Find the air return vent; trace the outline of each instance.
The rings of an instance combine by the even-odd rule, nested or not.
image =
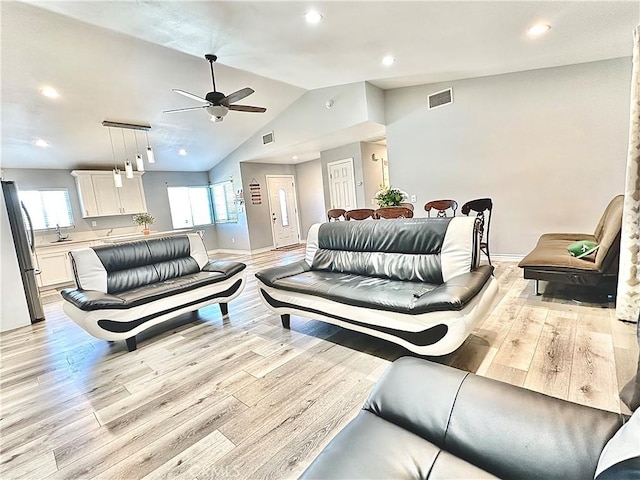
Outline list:
[[[268,145],[274,143],[274,136],[273,132],[270,132],[263,135],[262,138],[263,145]]]
[[[453,103],[453,97],[452,88],[435,93],[428,96],[428,108],[429,110],[443,106]]]

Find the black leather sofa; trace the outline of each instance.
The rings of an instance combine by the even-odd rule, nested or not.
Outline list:
[[[109,341],[126,340],[129,351],[136,350],[136,334],[180,314],[198,309],[217,302],[223,315],[228,314],[227,303],[241,293],[245,284],[245,263],[210,260],[203,242],[197,233],[188,234],[72,250],[69,254],[74,273],[77,288],[62,291],[64,312],[79,325],[95,337]]]
[[[308,234],[305,260],[292,264],[265,269],[257,273],[259,291],[266,306],[282,316],[283,327],[289,328],[291,314],[321,320],[397,343],[414,352],[424,355],[444,355],[457,349],[488,312],[499,289],[490,265],[478,266],[479,250],[479,225],[473,217],[385,219],[356,222],[332,222],[312,226]]]
[[[421,359],[405,357],[393,363],[374,388],[362,411],[327,445],[302,475],[302,479],[466,479],[489,478],[582,480],[594,478],[601,453],[607,443],[627,420],[625,416],[572,403]],[[615,443],[633,444],[635,438],[640,450],[640,410],[622,436],[622,431],[609,443],[607,457],[599,463],[602,471],[598,479],[623,479],[640,478],[640,456],[617,462],[620,452]],[[612,453],[615,461],[608,467]]]

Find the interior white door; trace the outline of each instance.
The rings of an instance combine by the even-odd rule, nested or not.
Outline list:
[[[299,227],[298,212],[296,200],[294,177],[290,175],[276,176],[267,175],[267,184],[273,239],[275,248],[282,247],[299,243]]]
[[[330,190],[331,208],[341,208],[347,210],[356,209],[355,186],[355,180],[353,162],[353,158],[342,160],[327,164],[330,182]]]

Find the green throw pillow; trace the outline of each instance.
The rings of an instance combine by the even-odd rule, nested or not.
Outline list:
[[[574,242],[568,245],[567,249],[571,255],[577,258],[582,258],[594,252],[598,249],[599,245],[595,242],[587,240],[583,240]]]

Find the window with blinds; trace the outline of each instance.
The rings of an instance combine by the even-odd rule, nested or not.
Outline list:
[[[168,195],[173,228],[182,228],[195,226],[208,225],[213,223],[213,213],[210,195],[208,186],[192,186],[188,187],[167,187]]]
[[[73,227],[74,223],[69,194],[67,189],[40,189],[38,190],[29,190],[19,191],[19,197],[28,211],[32,221],[34,230],[42,230],[60,227]]]
[[[215,223],[237,223],[238,215],[233,189],[232,181],[228,181],[207,186],[167,187],[173,228],[181,228],[207,225]]]
[[[233,185],[231,181],[227,181],[211,185],[211,188],[215,218],[215,223],[236,223],[238,220],[238,213],[233,189]]]

